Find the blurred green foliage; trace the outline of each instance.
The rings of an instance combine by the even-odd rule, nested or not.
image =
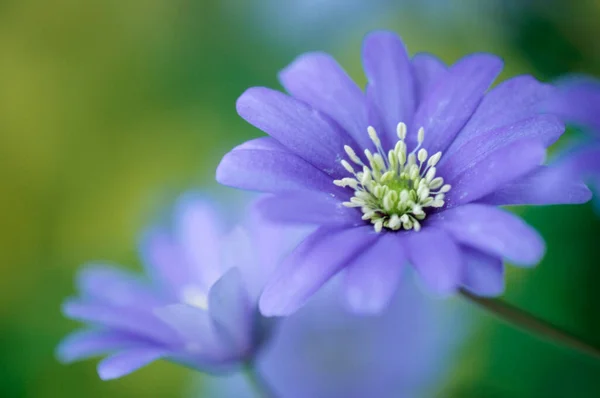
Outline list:
[[[370,18],[314,43],[298,40],[289,45],[274,39],[279,33],[259,24],[249,11],[258,2],[172,0],[83,2],[74,0],[4,0],[0,2],[0,213],[3,228],[0,243],[0,389],[2,397],[168,397],[185,395],[190,371],[161,362],[119,381],[103,382],[97,378],[93,361],[67,366],[59,365],[52,355],[55,344],[76,325],[63,319],[59,311],[61,299],[73,293],[73,275],[79,265],[90,260],[107,259],[130,266],[137,266],[136,245],[139,231],[182,190],[206,187],[226,192],[212,181],[219,158],[232,146],[259,133],[236,116],[234,104],[238,95],[251,85],[277,86],[276,72],[301,51],[320,49],[330,50],[358,81],[364,83],[359,60],[361,36],[371,28],[392,28],[404,37],[411,52],[431,51],[450,62],[471,51],[497,52],[507,60],[503,78],[525,72],[548,78],[573,70],[598,72],[600,53],[598,46],[600,6],[595,2],[544,2],[545,6],[518,7],[480,14],[467,6],[478,2],[462,2],[448,18],[431,19],[425,11],[396,9]],[[443,391],[450,397],[600,397],[600,364],[532,338],[473,310],[482,327],[454,368]],[[506,299],[599,343],[600,322],[597,316],[600,293],[593,283],[600,279],[597,257],[600,225],[590,206],[525,209],[524,216],[542,231],[548,243],[548,256],[536,270],[512,270]]]

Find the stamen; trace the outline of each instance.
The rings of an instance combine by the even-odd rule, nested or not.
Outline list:
[[[405,123],[401,122],[397,124],[397,134],[400,141],[404,141],[406,137],[407,129],[407,127]]]
[[[374,127],[370,126],[367,129],[370,139],[371,139],[377,148],[381,146],[381,143],[379,138]]]
[[[363,165],[363,163],[350,146],[346,145],[345,144],[344,149],[345,151],[351,160],[355,163],[359,165]]]
[[[419,231],[422,227],[421,223],[426,217],[428,208],[436,208],[443,207],[445,194],[452,188],[449,184],[444,184],[443,178],[436,175],[436,167],[443,153],[438,152],[430,157],[428,151],[420,146],[424,143],[425,132],[422,126],[417,133],[417,145],[409,154],[406,146],[407,126],[402,122],[397,125],[396,132],[399,139],[391,150],[386,153],[376,130],[371,125],[367,129],[368,134],[375,147],[374,153],[368,149],[363,150],[368,163],[363,163],[352,147],[345,145],[344,149],[350,161],[363,168],[357,173],[352,165],[346,160],[341,161],[342,166],[353,176],[335,180],[334,184],[341,187],[353,189],[355,195],[348,201],[342,204],[347,207],[360,208],[363,220],[371,222],[376,232],[381,232],[384,228],[394,231],[402,229]]]
[[[341,163],[342,165],[349,173],[354,174],[355,174],[354,170],[350,164],[345,160],[342,160]]]
[[[424,129],[422,126],[418,131],[418,146],[420,147],[424,140],[424,133],[425,135]]]
[[[418,159],[420,163],[426,162],[425,161],[428,157],[428,155],[427,150],[423,149],[420,149],[418,152]]]

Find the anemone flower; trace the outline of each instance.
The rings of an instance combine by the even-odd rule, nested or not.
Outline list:
[[[226,233],[216,211],[209,202],[194,195],[184,195],[176,207],[174,228],[154,228],[145,234],[141,249],[146,275],[138,275],[107,264],[86,265],[79,273],[77,282],[79,293],[78,297],[66,300],[62,310],[66,317],[85,323],[84,328],[66,337],[58,347],[57,356],[65,363],[100,355],[109,355],[97,366],[101,379],[112,379],[126,375],[158,359],[165,359],[207,372],[223,372],[234,368],[242,363],[250,362],[269,332],[269,323],[258,314],[257,300],[265,279],[276,265],[284,247],[285,234],[252,212],[245,224]]]
[[[462,287],[480,296],[498,296],[504,289],[504,259],[518,266],[533,266],[542,259],[546,247],[540,235],[518,217],[502,209],[501,205],[579,203],[589,200],[590,192],[583,184],[543,165],[547,148],[564,133],[564,125],[556,115],[542,112],[541,104],[554,94],[554,88],[527,75],[509,79],[487,92],[504,65],[496,55],[481,53],[468,55],[449,67],[432,55],[424,53],[409,57],[400,37],[390,32],[374,32],[365,37],[362,58],[369,84],[363,92],[327,53],[302,54],[278,75],[289,95],[263,87],[250,88],[236,101],[239,116],[269,135],[243,143],[224,156],[217,170],[217,180],[224,185],[273,194],[259,205],[266,217],[280,222],[310,224],[318,226],[285,260],[268,281],[259,303],[263,315],[290,315],[326,282],[341,271],[345,272],[344,295],[352,311],[374,314],[384,309],[396,290],[403,267],[409,264],[415,268],[424,286],[433,293],[448,296]]]

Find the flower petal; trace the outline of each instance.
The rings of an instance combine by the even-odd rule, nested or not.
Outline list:
[[[447,155],[458,149],[465,143],[488,132],[497,128],[510,125],[521,120],[529,118],[540,112],[543,101],[550,97],[554,92],[555,88],[548,84],[541,83],[529,75],[515,77],[501,83],[487,94],[469,121],[458,135],[455,141],[448,150]]]
[[[372,101],[372,109],[376,110],[384,130],[380,132],[385,148],[392,145],[397,141],[396,134],[396,127],[399,122],[411,123],[415,108],[415,91],[411,65],[404,45],[399,37],[395,33],[383,31],[369,33],[364,39],[362,55],[364,68],[368,81],[369,100]]]
[[[524,266],[531,266],[540,262],[544,254],[545,245],[543,240],[536,230],[531,227],[518,217],[506,211],[491,206],[479,204],[468,204],[433,215],[429,217],[431,223],[445,229],[459,242],[493,256],[500,256],[517,265]]]
[[[478,250],[467,247],[462,247],[461,249],[465,263],[462,278],[462,286],[471,292],[479,296],[488,297],[494,297],[500,295],[504,292],[505,285],[504,280],[504,266],[502,260],[498,257],[486,254]]]
[[[71,319],[89,323],[95,325],[138,335],[160,342],[167,342],[172,341],[175,337],[171,330],[165,327],[156,319],[149,314],[132,309],[98,304],[87,303],[72,299],[64,302],[62,309],[64,315]]]
[[[438,169],[447,181],[451,181],[469,168],[474,164],[486,159],[488,155],[501,148],[525,139],[537,140],[547,147],[553,143],[561,136],[564,131],[564,124],[552,115],[539,115],[528,119],[522,120],[511,125],[500,127],[486,133],[485,137],[477,137],[466,143],[458,150],[452,153],[443,156],[439,164]]]
[[[370,144],[366,131],[367,125],[366,100],[363,92],[352,80],[334,58],[327,54],[318,52],[302,54],[279,74],[279,78],[285,90],[294,97],[303,101],[315,109],[329,116],[348,132],[362,148]]]
[[[314,226],[295,226],[288,224],[272,222],[259,211],[260,199],[251,205],[244,221],[241,235],[236,246],[241,246],[241,248],[229,250],[249,254],[245,257],[255,260],[242,262],[244,265],[241,269],[247,288],[253,300],[257,302],[266,282],[280,264],[284,257],[288,255],[300,242],[316,229]]]
[[[327,116],[304,103],[280,92],[262,87],[254,87],[247,90],[239,98],[236,105],[238,114],[251,124],[265,132],[278,141],[291,151],[316,167],[334,177],[345,175],[345,169],[337,162],[344,154],[344,145],[354,145],[352,138],[338,125]]]
[[[159,296],[138,276],[134,274],[110,265],[92,264],[88,264],[78,272],[77,279],[78,288],[83,296],[108,305],[144,309],[160,303]]]
[[[422,126],[425,131],[425,140],[423,146],[432,154],[446,149],[474,112],[488,88],[502,69],[503,63],[498,57],[488,54],[474,54],[463,58],[450,68],[448,76],[433,89],[428,97],[424,98],[420,104],[408,134],[413,144],[416,140],[417,132]]]
[[[210,315],[206,310],[186,304],[173,304],[154,309],[154,314],[163,322],[175,331],[176,331],[179,337],[177,341],[190,353],[197,357],[201,357],[204,361],[208,360],[213,361],[221,361],[226,357],[230,357],[233,347],[224,345],[222,338],[217,331]]]
[[[409,260],[416,270],[427,289],[431,290],[434,294],[447,295],[455,292],[460,284],[463,262],[459,248],[448,234],[441,229],[428,226],[418,232],[413,231],[406,234],[405,243],[408,253]]]
[[[70,334],[64,339],[60,343],[57,348],[56,354],[59,360],[63,363],[69,363],[127,348],[152,345],[152,343],[139,337],[113,331],[84,329]]]
[[[118,353],[103,360],[98,365],[98,374],[102,380],[109,380],[119,378],[129,374],[165,356],[166,352],[160,349],[142,348],[138,348]]]
[[[588,202],[592,197],[592,192],[588,189],[584,183],[577,179],[575,174],[563,165],[558,164],[550,166],[540,166],[526,176],[510,183],[502,187],[477,201],[481,203],[501,206],[506,205],[542,205],[565,204],[578,204]],[[600,150],[595,158],[600,160]]]
[[[209,313],[213,321],[217,331],[240,353],[247,352],[251,346],[253,335],[252,327],[254,315],[253,311],[254,307],[251,302],[244,284],[240,270],[237,268],[231,268],[216,282],[209,292],[208,301]]]
[[[257,209],[264,215],[266,219],[276,222],[327,225],[350,225],[362,223],[360,212],[356,209],[343,206],[341,202],[330,195],[326,193],[299,191],[268,196],[260,199],[257,204]]]
[[[370,225],[356,228],[338,228],[322,227],[305,239],[283,262],[268,282],[260,298],[259,305],[264,316],[289,315],[302,306],[324,283],[345,266],[353,261],[359,253],[377,237]]]
[[[448,69],[446,65],[434,55],[426,53],[417,53],[411,60],[413,75],[415,79],[415,83],[417,103],[420,103],[423,99],[427,98],[436,85],[437,84],[448,75]]]
[[[406,252],[400,240],[401,236],[397,233],[382,233],[371,246],[367,247],[363,253],[359,254],[355,261],[347,267],[345,279],[345,295],[348,306],[354,313],[369,314],[381,313],[387,306],[394,294],[398,285],[402,271],[406,262]]]
[[[600,143],[595,142],[593,143],[586,143],[566,153],[559,159],[555,163],[558,168],[573,178],[587,180],[596,177],[600,174]]]
[[[140,245],[140,251],[144,266],[148,275],[152,277],[154,284],[162,287],[172,295],[177,295],[181,287],[189,282],[189,274],[186,268],[186,260],[179,245],[174,242],[169,232],[158,228],[155,228],[147,231],[142,238]]]
[[[175,234],[187,261],[178,266],[186,268],[188,279],[186,285],[196,285],[207,291],[221,275],[221,262],[220,239],[223,233],[224,227],[213,205],[206,200],[192,195],[185,195],[178,200],[175,212]]]
[[[491,193],[498,188],[528,174],[542,163],[545,157],[545,146],[538,141],[522,140],[503,147],[493,152],[479,162],[474,162],[468,169],[458,176],[447,180],[452,187],[446,196],[446,209],[477,200]]]
[[[600,81],[592,77],[583,75],[571,75],[557,81],[558,91],[548,102],[544,104],[544,111],[550,112],[558,115],[565,121],[586,129],[590,129],[592,133],[600,134]]]
[[[277,193],[304,189],[331,192],[336,192],[336,187],[332,184],[333,178],[315,167],[303,159],[284,148],[274,146],[270,148],[264,147],[264,140],[256,145],[256,139],[235,148],[224,156],[219,165],[216,172],[216,178],[219,183],[238,188],[273,193]]]

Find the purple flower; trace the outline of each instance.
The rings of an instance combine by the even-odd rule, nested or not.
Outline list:
[[[565,126],[555,115],[540,113],[540,104],[554,93],[554,88],[527,76],[517,76],[486,92],[503,67],[501,59],[486,53],[468,55],[449,67],[430,54],[421,53],[409,58],[401,40],[391,32],[375,32],[366,37],[363,48],[363,63],[369,83],[364,93],[331,57],[323,53],[303,54],[278,75],[289,95],[261,87],[250,88],[237,101],[237,111],[246,120],[271,136],[245,142],[226,155],[217,169],[217,180],[225,185],[272,193],[260,205],[267,218],[285,222],[315,224],[320,227],[291,253],[268,282],[259,302],[264,315],[288,315],[296,310],[333,275],[345,271],[344,294],[353,311],[371,313],[381,311],[392,297],[405,264],[412,264],[429,290],[446,296],[461,286],[479,295],[494,296],[503,293],[503,259],[520,266],[536,265],[544,255],[544,243],[536,231],[512,214],[497,208],[501,205],[576,203],[589,201],[590,191],[583,185],[543,165],[547,147],[560,138]]]
[[[600,81],[590,76],[576,75],[564,77],[558,82],[559,92],[547,102],[545,109],[558,115],[566,122],[575,125],[589,134],[585,139],[572,145],[569,149],[560,154],[555,162],[557,166],[562,168],[572,178],[583,179],[595,187],[596,191],[600,190]]]
[[[237,227],[225,235],[217,214],[209,203],[199,198],[187,195],[180,200],[176,209],[174,227],[170,230],[159,228],[149,231],[144,237],[141,250],[147,275],[142,277],[109,265],[88,265],[79,272],[77,283],[79,296],[66,301],[63,306],[64,316],[85,323],[85,328],[67,337],[60,345],[57,353],[60,360],[70,362],[94,356],[109,354],[97,367],[101,379],[119,378],[161,358],[206,371],[224,371],[252,357],[262,342],[267,326],[257,309],[258,296],[267,276],[279,261],[285,242],[279,229],[265,222],[253,213],[244,227]]]
[[[407,278],[396,292],[387,309],[377,316],[361,316],[348,313],[338,299],[341,280],[336,280],[314,296],[307,305],[291,316],[282,318],[273,338],[257,358],[257,370],[266,383],[271,386],[277,397],[292,398],[318,397],[323,398],[341,398],[439,396],[435,392],[439,385],[452,371],[452,363],[468,333],[469,322],[461,303],[450,300],[436,300],[423,294],[413,282],[413,278]],[[207,396],[245,398],[256,397],[242,374],[237,374],[223,378],[216,377],[203,384]]]

